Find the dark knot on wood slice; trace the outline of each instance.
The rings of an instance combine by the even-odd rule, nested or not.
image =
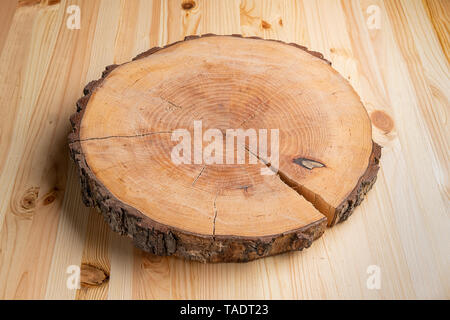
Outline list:
[[[293,159],[293,162],[309,170],[311,170],[315,168],[319,168],[324,167],[326,166],[324,164],[314,160],[304,158],[298,157],[300,158]]]

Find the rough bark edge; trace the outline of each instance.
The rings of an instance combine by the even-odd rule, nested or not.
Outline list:
[[[369,191],[372,187],[376,181],[379,168],[379,162],[381,155],[381,146],[376,143],[372,141],[372,151],[369,160],[367,169],[358,181],[357,185],[355,187],[342,203],[337,207],[334,217],[334,221],[331,222],[330,226],[332,226],[343,221],[347,220],[349,216],[353,213],[354,209],[363,201],[365,196]]]
[[[244,262],[289,251],[298,250],[309,247],[313,241],[320,237],[324,232],[327,222],[325,218],[301,228],[274,235],[258,237],[227,236],[223,235],[218,236],[197,234],[158,223],[134,208],[125,204],[116,198],[96,177],[89,168],[82,151],[80,140],[80,127],[84,112],[92,93],[118,65],[111,65],[106,67],[101,78],[90,82],[83,90],[84,96],[77,101],[77,112],[71,116],[72,131],[68,138],[71,157],[77,167],[81,183],[83,203],[87,206],[94,207],[102,213],[106,221],[114,231],[132,238],[135,245],[145,251],[159,255],[172,255],[202,262]],[[136,56],[132,61],[144,58],[158,51],[184,41],[194,40],[202,37],[219,36],[212,34],[207,34],[200,36],[188,36],[183,40],[161,47],[155,47]],[[294,43],[288,43],[278,40],[255,37],[245,37],[247,38],[278,42],[296,47],[322,60],[331,65],[330,61],[326,60],[321,53],[309,50],[305,47]],[[356,197],[360,202],[367,191],[362,191],[362,185],[366,186],[368,179],[361,179],[351,196],[356,190]],[[341,208],[339,221],[344,221],[350,214],[357,204]],[[244,37],[238,34],[233,34],[234,37]]]

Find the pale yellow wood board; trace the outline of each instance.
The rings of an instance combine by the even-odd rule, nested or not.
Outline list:
[[[180,0],[14,1],[0,2],[0,102],[0,298],[127,299],[192,299],[260,298],[264,299],[359,298],[450,298],[449,139],[448,121],[450,90],[448,32],[449,28],[448,1],[419,0],[385,1],[291,0],[281,1],[197,0],[193,10],[183,11]],[[85,208],[82,204],[78,179],[67,155],[66,137],[69,130],[68,118],[75,110],[75,102],[86,82],[98,78],[106,65],[125,62],[144,50],[179,40],[187,35],[209,33],[225,34],[239,33],[299,43],[322,52],[356,89],[371,115],[380,110],[383,117],[374,120],[374,139],[384,147],[378,182],[363,203],[348,221],[329,230],[307,250],[242,264],[206,265],[168,257],[156,257],[134,248],[129,240],[112,233],[94,210]],[[100,287],[71,290],[67,288],[67,267],[83,263],[98,266],[109,273],[109,279]],[[81,30],[70,30],[66,27],[67,7],[72,4],[79,5],[81,12]],[[381,289],[372,291],[366,286],[369,265],[378,265],[381,272]],[[369,29],[370,5],[379,8],[380,29]]]

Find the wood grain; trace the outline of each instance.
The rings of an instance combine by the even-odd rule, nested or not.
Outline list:
[[[196,1],[191,9],[184,9],[181,0],[91,1],[22,1],[18,6],[12,1],[1,1],[0,6],[0,102],[0,298],[135,298],[139,299],[186,298],[279,298],[284,299],[343,298],[450,298],[449,211],[449,134],[448,117],[450,96],[449,77],[448,1],[415,0],[395,1],[370,0],[272,1],[230,0]],[[123,62],[151,47],[177,41],[190,34],[201,34],[209,32],[223,34],[240,33],[295,42],[323,52],[339,72],[346,76],[360,95],[371,116],[375,141],[384,147],[379,177],[372,193],[347,222],[331,229],[307,251],[280,255],[245,264],[205,265],[173,258],[152,256],[133,248],[129,240],[102,233],[107,226],[82,204],[76,175],[67,155],[66,136],[69,130],[68,116],[75,111],[75,102],[85,83],[98,78],[105,64]],[[101,266],[110,273],[107,288],[99,294],[97,288],[86,288],[82,295],[66,287],[67,267],[83,263]],[[68,30],[66,8],[73,3],[79,5],[81,10],[81,30]],[[381,273],[381,289],[372,291],[366,287],[368,265],[379,265]],[[371,4],[380,7],[381,29],[368,29],[368,8]]]

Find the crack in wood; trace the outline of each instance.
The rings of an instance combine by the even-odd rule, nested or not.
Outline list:
[[[243,121],[240,123],[238,127],[242,127],[246,122],[250,120],[250,121],[254,119],[256,115],[256,113],[254,113],[251,115]],[[256,106],[259,107],[259,106],[260,105]]]
[[[160,99],[164,101],[164,102],[169,104],[171,106],[177,109],[182,109],[182,106],[180,106],[165,98],[160,96]]]
[[[251,121],[255,119],[255,118],[262,110],[261,111],[260,107],[267,106],[267,104],[274,95],[272,95],[269,97],[264,101],[260,103],[254,108],[257,110],[248,117],[240,123],[238,127],[242,127],[247,121]]]
[[[259,155],[255,154],[252,152],[246,147],[245,148],[248,153],[253,155],[277,175],[280,180],[287,186],[293,190],[299,195],[309,202],[319,211],[320,211],[319,207],[317,207],[317,204],[310,200],[308,196],[302,192],[302,185],[291,179],[278,168],[277,172],[271,167],[271,163],[270,163],[264,159],[260,159]],[[321,198],[319,195],[315,194],[315,196]],[[318,163],[324,166],[326,166],[321,163]]]
[[[239,189],[246,191],[244,192],[248,192],[248,188],[250,188],[254,186],[252,185],[243,185],[245,186],[240,186],[236,188]]]
[[[81,139],[75,140],[72,142],[82,142],[96,140],[104,140],[114,138],[132,138],[143,137],[158,134],[172,133],[172,131],[161,131],[159,132],[151,132],[142,134],[132,135],[114,135],[102,137],[96,137]]]
[[[218,212],[216,204],[217,197],[219,192],[217,192],[215,197],[214,200],[213,205],[214,213],[213,226],[213,230],[212,234],[214,240],[215,237],[215,233],[216,223],[217,214]]]
[[[202,174],[206,166],[207,165],[203,166],[201,170],[194,180],[192,184],[192,186],[194,186],[196,182]]]

